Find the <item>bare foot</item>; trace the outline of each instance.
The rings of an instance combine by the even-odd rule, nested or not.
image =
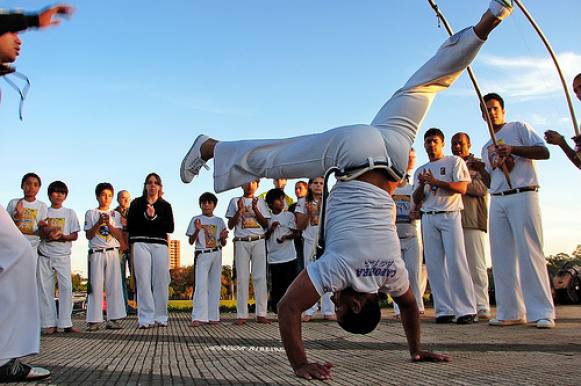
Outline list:
[[[307,315],[304,315],[302,318],[302,322],[308,322],[312,320],[312,317]]]
[[[80,333],[81,331],[80,329],[74,326],[69,327],[65,328],[63,330],[64,333]]]
[[[44,328],[42,332],[42,335],[51,335],[57,332],[57,328],[55,327],[47,327],[49,328]]]
[[[335,321],[337,320],[335,315],[324,315],[324,319],[330,321]]]
[[[245,319],[239,318],[232,324],[239,326],[245,325],[247,320]]]
[[[219,325],[220,323],[220,321],[209,321],[209,323],[207,324],[212,325]]]
[[[271,324],[272,322],[271,320],[266,317],[259,316],[258,318],[257,316],[257,323],[264,324]]]
[[[201,321],[195,320],[194,321],[193,320],[191,324],[192,326],[193,327],[199,327],[203,325],[203,323]]]

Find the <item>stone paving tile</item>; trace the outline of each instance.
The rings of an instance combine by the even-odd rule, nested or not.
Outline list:
[[[490,327],[483,323],[464,326],[434,324],[431,309],[422,320],[422,339],[424,348],[452,355],[454,362],[447,364],[411,363],[402,327],[390,310],[384,311],[383,320],[373,333],[363,336],[347,334],[335,322],[315,321],[303,324],[303,332],[310,360],[334,363],[334,379],[319,383],[333,385],[535,385],[566,385],[581,384],[581,306],[562,306],[557,310],[560,318],[554,330],[539,330],[530,326]],[[139,330],[134,316],[122,321],[124,329],[115,331],[102,329],[96,332],[76,334],[57,334],[42,338],[41,354],[25,361],[52,369],[53,375],[49,380],[38,384],[77,385],[86,384],[99,385],[304,385],[313,383],[293,376],[280,340],[277,323],[263,325],[250,321],[244,326],[233,326],[234,316],[225,314],[221,325],[190,328],[190,313],[172,313],[168,327]],[[83,316],[75,316],[74,324],[84,326]]]

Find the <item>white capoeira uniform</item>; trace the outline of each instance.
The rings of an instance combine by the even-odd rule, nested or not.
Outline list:
[[[342,290],[349,287],[358,292],[367,293],[387,292],[393,297],[400,297],[409,290],[408,274],[400,253],[398,238],[394,221],[385,221],[395,217],[395,203],[387,192],[374,185],[362,181],[355,180],[344,182],[337,182],[330,193],[327,205],[325,228],[325,251],[321,257],[306,268],[310,279],[319,295]],[[353,232],[354,229],[365,230],[362,232]]]
[[[417,220],[410,220],[410,212],[414,207],[412,198],[413,188],[407,181],[404,185],[397,188],[393,195],[393,199],[396,205],[396,224],[399,241],[400,242],[401,256],[404,262],[409,275],[410,287],[415,297],[419,311],[424,312],[423,293],[421,289],[422,276],[422,262],[423,252],[421,242],[421,238],[417,228]],[[398,305],[394,301],[394,313],[399,316],[400,313]]]
[[[108,225],[122,230],[121,217],[118,211],[108,211],[111,221],[107,226],[101,226],[93,238],[89,240],[89,282],[92,288],[91,292],[87,297],[87,312],[86,319],[88,323],[99,323],[103,321],[102,298],[103,290],[105,290],[107,307],[107,320],[116,320],[126,317],[126,310],[123,298],[121,280],[119,249],[120,242],[109,233]],[[84,230],[88,232],[100,219],[101,211],[97,209],[91,209],[86,212]]]
[[[63,242],[42,240],[39,246],[38,251],[37,279],[38,283],[41,324],[43,328],[57,327],[62,328],[68,328],[73,326],[71,317],[73,305],[72,300],[71,255],[72,241]],[[62,207],[57,209],[49,207],[47,221],[49,226],[58,228],[63,235],[69,235],[80,231],[80,227],[76,213],[71,209]],[[58,315],[54,298],[55,294],[55,275],[58,279],[59,306]]]
[[[35,273],[36,256],[30,244],[15,225],[10,215],[0,205],[0,343],[0,367],[11,359],[38,353],[40,342],[40,321]]]
[[[421,208],[422,216],[422,237],[424,245],[424,254],[433,297],[436,317],[445,316],[454,316],[458,317],[476,314],[474,289],[466,256],[461,220],[461,211],[463,207],[461,194],[440,188],[434,189],[427,183],[424,187],[424,197]],[[445,156],[438,160],[429,162],[417,168],[414,178],[414,191],[419,188],[418,174],[429,170],[436,179],[447,182],[470,182],[469,172],[465,162],[458,156]]]
[[[244,211],[235,227],[234,234],[234,260],[236,271],[236,281],[237,319],[248,319],[248,304],[250,271],[252,276],[256,305],[256,317],[267,317],[267,304],[268,300],[266,276],[267,268],[266,248],[264,230],[257,220],[252,207],[252,198],[243,197],[244,203]],[[229,219],[235,215],[240,197],[231,198],[225,217]],[[271,213],[264,200],[258,198],[258,209],[265,219],[271,218]]]
[[[195,245],[195,288],[192,303],[193,307],[192,312],[192,321],[208,322],[220,320],[219,304],[220,306],[222,254],[221,247],[220,234],[226,227],[224,221],[216,216],[208,217],[204,215],[199,215],[192,218],[186,232],[187,237],[192,236],[195,232],[195,222],[198,218],[202,224],[202,228],[198,234]]]
[[[390,98],[377,114],[370,125],[356,125],[340,127],[321,133],[284,139],[230,141],[217,143],[214,153],[214,185],[216,193],[239,187],[243,184],[261,177],[278,178],[301,178],[322,176],[330,167],[338,167],[346,169],[359,168],[370,163],[392,165],[388,168],[403,179],[407,166],[409,151],[419,128],[436,94],[450,86],[475,57],[483,43],[471,27],[449,38],[429,61],[425,64],[409,79],[407,83]]]
[[[491,200],[489,220],[489,232],[497,309],[496,318],[500,320],[518,320],[526,317],[530,322],[542,319],[555,319],[555,314],[543,246],[543,234],[541,216],[538,199],[538,181],[533,160],[513,155],[516,164],[510,173],[513,189],[510,188],[501,169],[495,166],[496,155],[490,140],[482,149],[482,157],[491,176]],[[496,134],[498,143],[516,146],[546,146],[543,140],[527,123],[515,122],[508,122]],[[516,191],[517,188],[525,188],[525,191]]]
[[[319,229],[319,215],[314,219],[309,219],[307,226],[302,232],[303,240],[303,247],[304,267],[306,267],[315,261],[316,245],[317,245]],[[325,293],[321,299],[321,311],[324,316],[332,316],[335,314],[334,305],[330,298],[332,294],[330,293]],[[295,210],[295,213],[300,213],[308,216],[305,197],[298,200]],[[318,310],[318,302],[304,312],[308,316],[313,316]],[[319,212],[321,203],[314,201],[319,207]]]

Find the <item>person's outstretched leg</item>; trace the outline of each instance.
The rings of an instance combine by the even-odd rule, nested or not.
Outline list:
[[[219,142],[205,136],[199,136],[182,162],[180,172],[183,182],[190,182],[209,159],[215,158],[214,183],[216,193],[231,189],[257,178],[294,178],[320,176],[333,166],[344,168],[360,166],[369,159],[394,165],[390,169],[403,176],[410,148],[419,127],[436,93],[449,87],[474,58],[488,35],[512,9],[509,0],[493,0],[489,10],[485,12],[478,24],[451,37],[425,65],[413,75],[403,88],[398,91],[383,107],[372,122],[381,132],[380,146],[372,141],[361,142],[373,128],[367,125],[346,126],[318,134],[278,140],[258,140],[227,142]],[[345,156],[346,151],[355,143],[362,145],[356,158],[351,148],[350,158]]]

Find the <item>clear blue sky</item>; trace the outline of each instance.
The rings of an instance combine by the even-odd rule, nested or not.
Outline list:
[[[117,189],[126,189],[139,196],[146,173],[156,171],[164,180],[165,197],[174,207],[176,230],[172,237],[182,239],[182,261],[192,263],[194,254],[183,236],[190,218],[199,212],[196,200],[202,192],[212,189],[211,174],[207,172],[189,186],[180,183],[178,170],[181,159],[198,133],[207,133],[219,139],[283,137],[321,131],[342,125],[369,122],[384,102],[432,54],[447,35],[438,25],[427,1],[269,1],[176,0],[164,1],[71,1],[78,12],[58,29],[20,34],[25,44],[16,68],[31,78],[32,87],[24,109],[24,122],[18,121],[18,95],[1,80],[2,98],[0,109],[0,161],[2,165],[1,205],[21,195],[20,178],[27,171],[36,171],[45,181],[39,198],[48,202],[45,187],[57,178],[67,182],[71,191],[65,205],[75,209],[82,223],[85,211],[97,205],[93,193],[96,183],[109,180]],[[558,79],[544,48],[519,10],[492,35],[473,65],[484,92],[496,91],[505,96],[508,120],[528,120],[540,133],[550,128],[572,135],[573,131]],[[546,253],[571,252],[581,241],[580,201],[581,175],[553,146],[551,160],[539,162]],[[581,48],[577,29],[581,3],[575,0],[525,1],[549,38],[561,60],[569,84],[576,73],[581,72]],[[463,76],[451,89],[437,97],[419,135],[429,126],[441,127],[448,137],[460,130],[470,133],[476,155],[488,136],[467,76]],[[440,0],[439,5],[456,29],[475,23],[488,4],[486,0]],[[86,270],[86,242],[83,235],[73,248],[73,270]],[[3,1],[1,7],[37,10],[40,1]],[[223,217],[229,199],[240,191],[220,193],[217,214]],[[427,161],[421,144],[417,143],[420,164]],[[225,250],[223,263],[231,263],[231,248]],[[262,181],[260,192],[271,187],[271,181]]]

